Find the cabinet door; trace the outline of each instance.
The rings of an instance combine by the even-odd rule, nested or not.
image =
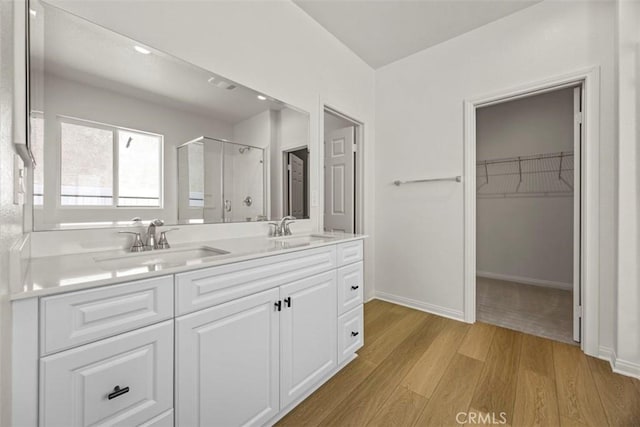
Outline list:
[[[274,305],[279,299],[279,290],[276,288],[178,318],[176,324],[176,426],[218,426],[261,425],[279,412],[279,313]]]
[[[332,271],[304,279],[281,287],[280,292],[283,303],[281,322],[281,351],[280,404],[283,409],[309,389],[336,366],[337,342],[337,309],[336,272]]]
[[[173,408],[173,322],[172,320],[42,358],[40,368],[40,426],[72,427],[77,426],[138,425]]]

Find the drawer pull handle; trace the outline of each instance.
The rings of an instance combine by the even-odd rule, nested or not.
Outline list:
[[[359,335],[359,332],[352,331],[351,334],[352,337],[355,337]]]
[[[353,290],[355,290],[359,289],[359,285],[354,285],[356,286],[351,286],[352,291]]]
[[[109,394],[108,395],[108,399],[111,400],[122,395],[127,393],[130,391],[129,387],[120,388],[120,386],[115,386],[113,392]]]
[[[285,307],[291,307],[291,297],[288,297],[284,299],[285,305]]]
[[[281,311],[282,309],[282,303],[280,300],[274,303],[276,310],[277,311]]]

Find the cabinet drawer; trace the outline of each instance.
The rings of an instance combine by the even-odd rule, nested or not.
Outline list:
[[[334,245],[314,249],[306,250],[275,256],[266,257],[258,259],[189,272],[176,275],[176,314],[180,315],[209,307],[241,297],[288,283],[335,268],[336,264],[336,249]]]
[[[349,242],[340,244],[337,245],[337,265],[342,266],[363,260],[363,240],[357,240]]]
[[[172,320],[45,357],[40,360],[40,426],[65,426],[70,427],[96,425],[138,425],[149,421],[173,407],[173,322]]]
[[[174,317],[173,316],[173,276],[167,276],[117,285],[43,298],[40,303],[41,319],[41,353],[47,354],[101,339]]]
[[[361,305],[356,308],[343,315],[338,318],[338,362],[339,364],[345,361],[354,353],[363,346],[364,341],[363,318],[363,306]]]
[[[338,315],[342,314],[362,304],[363,300],[363,262],[359,262],[337,269],[338,293]]]

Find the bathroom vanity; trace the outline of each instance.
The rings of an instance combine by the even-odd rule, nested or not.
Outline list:
[[[206,247],[218,249],[216,255],[206,254],[196,263],[181,259],[182,247],[160,254],[160,259],[170,260],[175,253],[175,264],[150,264],[146,258],[139,258],[139,266],[134,266],[137,254],[128,254],[129,265],[113,263],[114,254],[99,253],[76,255],[76,268],[65,256],[32,259],[24,288],[13,295],[14,330],[13,361],[14,384],[13,419],[15,426],[84,426],[89,425],[202,426],[272,425],[355,357],[363,342],[363,236],[310,235],[279,238],[246,238],[206,243]],[[39,275],[47,265],[49,273]]]

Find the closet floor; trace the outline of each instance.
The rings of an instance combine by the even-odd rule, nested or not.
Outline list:
[[[529,285],[514,282],[477,277],[476,294],[477,320],[483,322],[574,345],[572,320],[573,302],[572,291]]]

